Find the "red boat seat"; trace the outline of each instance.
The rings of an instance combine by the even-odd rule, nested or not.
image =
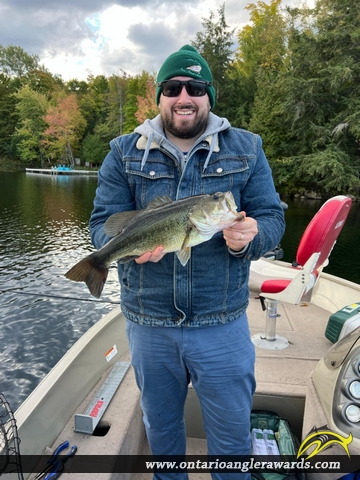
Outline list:
[[[322,270],[328,263],[328,259],[348,216],[352,202],[349,197],[340,195],[331,198],[324,203],[309,223],[302,236],[297,250],[295,267],[283,267],[283,278],[271,280],[267,280],[262,283],[260,296],[263,300],[263,304],[267,305],[267,332],[264,336],[253,336],[253,342],[259,346],[273,349],[286,348],[288,344],[287,340],[275,334],[275,319],[277,315],[277,302],[282,301],[294,304],[298,304],[307,292],[311,290],[317,281]],[[293,272],[295,268],[298,272],[294,277]],[[292,275],[287,275],[290,268]],[[256,342],[257,337],[261,338]]]
[[[261,292],[272,293],[278,293],[284,290],[291,282],[291,280],[281,280],[278,279],[274,280],[270,280],[264,281],[262,285],[261,286]]]

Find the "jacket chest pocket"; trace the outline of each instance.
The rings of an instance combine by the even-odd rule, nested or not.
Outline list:
[[[167,162],[161,159],[150,160],[149,158],[141,170],[141,160],[129,160],[125,162],[125,170],[128,177],[128,181],[136,202],[137,208],[144,208],[153,200],[159,196],[163,195],[167,195],[174,199],[175,191],[175,176],[176,172],[174,162]]]
[[[246,184],[249,177],[249,156],[237,157],[227,157],[215,158],[210,161],[206,169],[201,176],[201,187],[202,193],[213,193],[219,191],[225,192],[226,191],[233,190],[234,186],[241,191]]]

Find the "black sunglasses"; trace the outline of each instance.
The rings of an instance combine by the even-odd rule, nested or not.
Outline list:
[[[180,95],[182,91],[184,85],[189,96],[194,97],[199,97],[204,96],[207,92],[207,87],[211,85],[211,82],[195,80],[179,81],[181,80],[169,80],[161,82],[156,85],[161,88],[161,92],[164,96],[169,97],[176,97]]]

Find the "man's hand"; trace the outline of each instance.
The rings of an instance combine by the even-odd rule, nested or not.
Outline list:
[[[246,217],[245,212],[241,212],[245,217],[244,221],[236,223],[231,227],[223,231],[223,235],[225,240],[228,247],[235,251],[239,251],[244,248],[247,244],[251,242],[258,232],[257,224],[256,220],[250,217]]]
[[[145,253],[136,259],[135,260],[136,263],[141,264],[148,262],[148,261],[155,262],[155,263],[161,260],[165,254],[164,251],[163,253],[164,247],[162,246],[158,246],[154,251]]]

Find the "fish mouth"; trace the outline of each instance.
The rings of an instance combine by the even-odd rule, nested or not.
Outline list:
[[[228,210],[228,212],[237,213],[237,206],[234,199],[233,195],[231,191],[229,191],[225,193],[223,203],[224,207],[226,206]]]
[[[208,222],[212,224],[221,223],[226,222],[224,223],[230,222],[234,223],[243,219],[243,217],[237,210],[237,206],[234,199],[233,195],[231,191],[221,192],[214,194],[214,198],[218,200],[218,207],[210,212],[206,213],[205,211],[203,212]]]
[[[223,214],[223,221],[232,221],[233,223],[234,224],[243,220],[244,219],[243,215],[239,212],[237,210],[238,208],[235,202],[233,195],[231,191],[229,191],[224,194],[224,198],[222,202],[222,206],[224,210],[225,214]]]

